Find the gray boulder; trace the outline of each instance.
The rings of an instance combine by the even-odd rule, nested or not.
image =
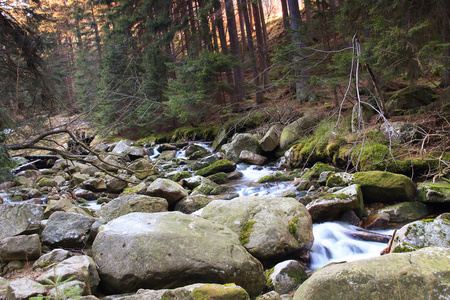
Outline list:
[[[264,165],[267,160],[267,157],[245,150],[244,150],[240,153],[239,160],[245,163],[256,165]]]
[[[270,275],[269,276],[270,284],[273,285],[273,289],[279,294],[287,294],[297,289],[301,283],[303,283],[308,277],[303,266],[299,262],[295,260],[289,260],[280,263],[274,266]]]
[[[152,182],[146,191],[146,195],[156,197],[160,197],[166,199],[169,204],[170,205],[175,203],[188,195],[187,191],[179,184],[173,181],[168,179],[159,178]]]
[[[450,203],[450,183],[443,181],[438,181],[436,182],[424,182],[419,184],[418,190],[419,192],[417,196],[417,200],[424,203]]]
[[[58,200],[49,200],[47,204],[46,208],[44,212],[44,218],[48,219],[51,215],[52,214],[57,211],[62,211],[67,212],[77,206],[70,201],[70,200],[65,197],[62,197]]]
[[[410,142],[414,139],[418,138],[422,135],[424,131],[420,129],[418,125],[412,123],[408,123],[399,121],[397,122],[385,123],[380,126],[380,131],[386,138],[395,142],[404,143]]]
[[[280,139],[280,149],[285,150],[294,144],[296,140],[300,139],[302,137],[309,131],[311,131],[312,127],[317,123],[317,119],[310,114],[307,114],[302,117],[291,123],[284,128],[281,134]]]
[[[144,179],[149,176],[157,174],[156,173],[156,169],[153,164],[152,164],[148,158],[142,158],[135,161],[128,165],[128,169],[134,171],[134,175],[140,180]]]
[[[16,205],[7,203],[0,205],[0,240],[4,238],[22,234],[30,234],[39,232],[41,227],[41,221],[43,218],[43,212],[44,210],[42,206],[27,203],[23,204]]]
[[[257,139],[251,134],[247,133],[241,133],[243,134],[238,134],[234,136],[231,142],[222,146],[221,149],[229,160],[236,162],[239,162],[239,158],[242,151],[245,150],[258,154],[262,153],[261,152],[261,148],[259,144]]]
[[[106,204],[101,206],[96,212],[96,215],[106,222],[108,222],[118,217],[119,212],[125,204],[126,202],[135,197],[138,197],[138,195],[132,194],[128,195],[123,195],[116,198],[112,200]]]
[[[106,191],[107,186],[103,178],[99,177],[89,177],[88,179],[82,182],[81,187],[85,188],[85,189],[93,192],[97,192]]]
[[[436,246],[450,248],[450,221],[443,219],[430,220],[418,221],[407,224],[397,231],[393,239],[391,248],[391,252],[405,252],[414,251],[421,248],[432,246]]]
[[[264,287],[265,281],[262,265],[245,250],[240,243],[237,235],[227,228],[202,219],[176,212],[164,213],[131,213],[115,219],[102,227],[93,244],[92,251],[94,259],[99,268],[102,288],[108,293],[119,293],[134,292],[140,288],[147,288],[154,289],[178,287],[197,282],[212,283],[235,283],[243,287],[250,295],[258,295]]]
[[[41,256],[37,259],[33,265],[33,269],[42,268],[44,268],[52,264],[60,262],[74,255],[70,252],[66,250],[62,249],[55,249],[50,252]]]
[[[262,150],[266,152],[270,152],[274,150],[278,147],[279,143],[279,139],[283,128],[283,125],[279,124],[273,126],[268,130],[264,136],[259,142],[260,145]]]
[[[450,255],[450,248],[429,247],[411,253],[395,254],[390,254],[374,258],[337,264],[331,264],[314,272],[312,276],[301,285],[294,295],[294,300],[355,299],[377,299],[381,300],[404,299],[445,299],[449,296],[450,284],[450,264],[448,263]]]
[[[150,213],[159,212],[163,212],[168,210],[168,203],[166,199],[158,197],[153,197],[142,195],[138,195],[135,197],[133,197],[127,201],[117,213],[117,217],[134,212],[141,212]]]
[[[373,213],[389,213],[389,222],[394,223],[401,223],[413,221],[426,216],[430,214],[430,210],[425,204],[417,202],[403,202],[387,206]]]
[[[424,85],[412,85],[396,93],[392,96],[386,101],[386,108],[390,116],[395,116],[404,113],[405,110],[409,110],[428,105],[434,101],[433,93],[432,88]]]
[[[80,281],[85,284],[85,288],[82,295],[89,295],[95,293],[100,280],[97,270],[97,267],[93,260],[88,256],[82,255],[80,256],[74,256],[67,259],[56,265],[55,268],[52,268],[37,278],[37,281],[44,284],[48,282],[48,280],[55,281],[55,276],[59,278],[60,281],[65,281],[69,279],[72,281]]]
[[[373,202],[400,202],[411,201],[415,199],[416,185],[410,178],[404,175],[387,172],[377,171],[370,171],[368,172],[360,172],[353,174],[352,183],[359,184],[363,193],[364,201],[368,203]]]
[[[136,294],[119,298],[116,300],[190,300],[203,299],[226,300],[232,300],[236,299],[249,300],[250,298],[247,292],[241,287],[234,284],[228,284],[224,285],[216,284],[194,284],[174,289],[148,290],[140,289]]]
[[[307,204],[306,208],[311,215],[314,222],[319,222],[337,220],[344,212],[352,210],[356,213],[357,216],[361,216],[363,212],[364,206],[363,197],[360,186],[356,184],[352,185],[330,194],[323,195]]]
[[[84,248],[88,242],[91,225],[94,223],[95,219],[80,214],[61,212],[55,212],[50,217],[42,233],[42,241],[43,243],[52,247],[73,248]]]
[[[123,180],[116,177],[110,176],[111,175],[106,175],[104,180],[106,185],[106,192],[109,193],[117,193],[115,194],[122,192],[123,189],[127,186],[127,182]]]
[[[229,200],[216,200],[209,203],[203,210],[201,216],[206,219],[222,225],[226,226],[240,236],[241,242],[252,255],[261,260],[273,260],[297,252],[309,250],[313,243],[312,226],[312,222],[311,217],[304,206],[293,198],[249,197],[240,197]]]
[[[177,211],[179,211],[186,214],[190,214],[204,207],[209,203],[214,200],[212,197],[210,197],[203,195],[191,195],[181,200],[176,204],[175,209]]]
[[[133,141],[125,139],[120,141],[119,141],[114,147],[111,152],[117,154],[128,154],[129,150]]]
[[[0,241],[0,258],[2,262],[12,261],[19,260],[35,260],[39,258],[41,254],[41,245],[38,233],[31,235],[21,235],[12,237],[8,237]]]
[[[201,159],[197,161],[192,162],[191,167],[192,170],[199,170],[204,168],[216,162],[221,159],[223,159],[223,154],[221,153],[217,153],[210,155]]]
[[[44,294],[48,291],[44,286],[37,282],[33,280],[26,278],[21,278],[10,282],[6,290],[6,299],[11,300],[22,300],[29,299],[32,297],[38,296],[40,294]]]

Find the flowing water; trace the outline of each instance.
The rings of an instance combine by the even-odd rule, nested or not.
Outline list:
[[[379,256],[381,251],[387,247],[387,243],[371,242],[358,239],[350,234],[359,228],[348,224],[336,222],[327,222],[313,225],[314,242],[310,254],[311,261],[310,266],[311,269],[317,269],[331,262],[350,261]],[[261,177],[283,171],[275,166],[266,166],[262,167],[243,164],[237,164],[237,170],[243,174],[242,178],[229,183],[236,187],[236,192],[241,196],[255,196],[278,197],[288,191],[295,191],[295,187],[291,181],[272,183],[254,183]],[[154,148],[150,159],[155,160],[160,153]],[[10,201],[8,192],[0,194],[6,203]],[[185,158],[184,151],[180,150],[176,157],[181,159]],[[195,143],[197,144],[211,151],[209,144],[201,143]],[[89,205],[91,208],[98,209],[99,205],[94,204],[96,201],[90,201],[94,205]],[[375,231],[379,233],[392,234],[393,230],[389,231]],[[295,192],[299,195],[303,192]]]

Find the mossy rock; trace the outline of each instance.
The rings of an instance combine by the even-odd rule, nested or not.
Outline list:
[[[398,202],[413,201],[415,198],[416,184],[408,177],[403,175],[380,171],[371,171],[367,172],[359,172],[354,174],[353,177],[352,183],[360,184],[363,196],[365,202],[382,202],[386,203],[393,202]]]
[[[262,177],[255,182],[259,183],[278,182],[284,181],[288,181],[290,180],[285,174],[278,172],[275,174],[267,175]]]
[[[331,166],[321,162],[316,162],[313,167],[306,171],[301,177],[302,180],[307,180],[309,181],[314,179],[318,179],[321,173],[327,171],[338,172],[339,170],[338,168]]]
[[[206,299],[223,300],[249,300],[250,298],[247,292],[241,287],[234,284],[218,285],[220,284],[202,284],[197,286],[191,291],[191,295],[193,300],[202,300]]]
[[[203,195],[210,195],[214,188],[214,187],[208,184],[203,183],[203,184],[200,185],[194,188],[191,194],[194,195],[202,194]]]
[[[190,155],[189,155],[188,159],[191,160],[197,160],[205,157],[211,154],[208,150],[204,149],[202,149],[195,152]]]
[[[222,184],[228,181],[228,176],[227,174],[223,172],[218,172],[220,173],[217,173],[207,176],[207,178],[214,182],[218,184]]]
[[[417,196],[417,200],[424,203],[450,203],[450,183],[443,181],[439,181],[434,183],[432,182],[426,182],[420,183],[418,188],[419,192]]]
[[[195,172],[194,175],[205,176],[211,175],[219,172],[223,172],[228,173],[233,172],[236,168],[236,164],[226,159],[222,159],[218,161],[217,161],[206,167]]]
[[[54,180],[50,178],[43,177],[37,182],[36,187],[36,188],[47,187],[55,187],[57,186],[57,182]]]
[[[416,202],[404,202],[388,206],[387,206],[382,209],[375,211],[374,214],[381,213],[389,213],[389,221],[392,223],[401,223],[413,221],[426,216],[430,214],[430,210],[425,204]]]
[[[402,111],[414,109],[419,107],[424,106],[431,104],[434,100],[433,91],[429,86],[421,85],[414,85],[406,88],[396,93],[392,96],[386,101],[386,107],[390,116],[392,116],[401,114]]]
[[[171,180],[176,181],[174,182],[178,182],[182,180],[183,179],[191,177],[191,173],[187,171],[183,171],[179,172],[172,176]]]

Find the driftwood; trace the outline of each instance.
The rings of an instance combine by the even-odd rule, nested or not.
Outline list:
[[[382,234],[365,230],[361,229],[359,229],[355,231],[347,231],[346,234],[360,240],[384,243],[388,243],[390,241],[391,237],[390,235]]]

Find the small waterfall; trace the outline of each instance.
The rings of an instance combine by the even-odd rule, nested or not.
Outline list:
[[[331,222],[325,222],[327,223],[315,224],[313,228],[314,240],[310,255],[310,265],[311,269],[315,269],[320,268],[331,262],[351,261],[379,256],[381,251],[387,247],[387,243],[374,242],[364,241],[353,237],[348,233],[357,231],[358,227],[343,223]],[[373,231],[377,233],[392,234],[394,230],[385,230],[383,231]]]

